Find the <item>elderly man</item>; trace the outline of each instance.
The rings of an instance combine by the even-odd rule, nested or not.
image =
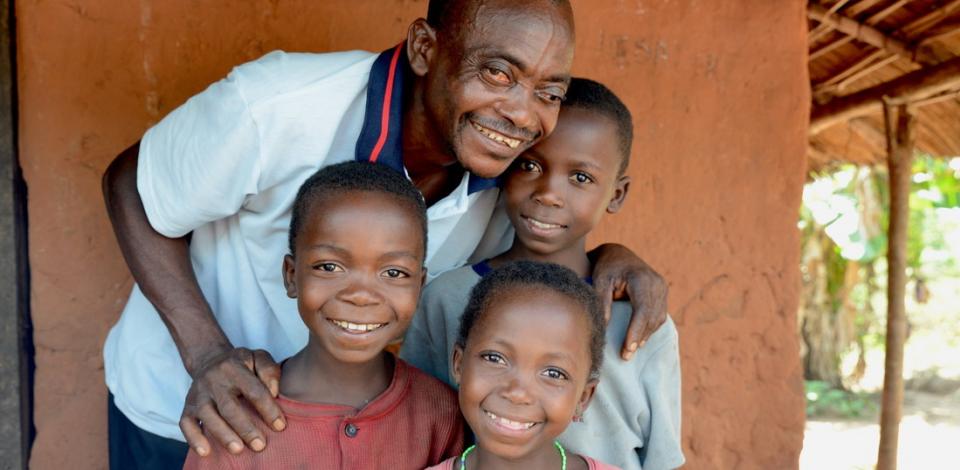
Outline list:
[[[284,254],[292,200],[301,182],[320,167],[353,158],[374,161],[405,172],[421,191],[429,207],[428,271],[434,276],[469,261],[497,254],[506,227],[487,227],[498,196],[495,179],[521,153],[553,130],[568,82],[573,56],[574,31],[571,7],[563,0],[430,0],[427,18],[411,23],[404,43],[382,53],[272,54],[239,67],[170,114],[110,165],[103,179],[109,213],[123,253],[137,283],[118,323],[111,330],[104,349],[106,379],[110,392],[110,464],[116,468],[168,468],[182,463],[187,443],[204,456],[212,445],[224,445],[234,453],[269,445],[242,409],[245,399],[278,431],[286,424],[275,401],[280,370],[273,358],[285,358],[305,345],[307,332],[297,315],[295,303],[285,295],[278,266]],[[665,318],[665,284],[648,266],[620,245],[597,248],[595,282],[605,297],[630,295],[636,311],[624,344],[625,360]],[[209,443],[200,425],[218,442]]]

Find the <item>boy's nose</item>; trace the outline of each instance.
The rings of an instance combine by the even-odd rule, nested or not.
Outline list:
[[[533,195],[534,201],[544,206],[562,208],[564,205],[564,201],[560,191],[556,190],[556,183],[552,182],[552,178],[548,177],[539,185]]]
[[[352,280],[352,282],[338,293],[337,298],[342,301],[358,306],[378,305],[382,300],[381,296],[365,282],[360,280]]]

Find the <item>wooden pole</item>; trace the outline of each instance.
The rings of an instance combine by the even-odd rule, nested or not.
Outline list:
[[[898,434],[902,412],[903,390],[903,367],[904,345],[906,338],[906,319],[905,304],[907,237],[909,221],[909,203],[915,119],[907,105],[893,105],[890,100],[885,100],[884,111],[888,145],[888,164],[890,192],[890,219],[888,231],[888,251],[887,326],[884,382],[880,423],[880,440],[878,452],[877,470],[895,470],[897,466]]]

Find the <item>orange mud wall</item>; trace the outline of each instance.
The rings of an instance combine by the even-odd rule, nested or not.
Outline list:
[[[633,112],[636,126],[631,191],[626,210],[608,219],[593,239],[625,242],[662,272],[670,283],[669,307],[680,329],[683,376],[683,441],[689,469],[778,469],[795,467],[802,441],[804,410],[795,322],[799,280],[796,220],[803,180],[808,98],[804,1],[582,0],[574,2],[577,24],[576,72],[604,81],[623,97]],[[175,107],[227,73],[232,66],[279,48],[293,51],[382,50],[401,40],[407,24],[426,10],[426,1],[268,0],[201,2],[182,0],[20,1],[16,3],[20,117],[20,157],[29,190],[30,256],[36,360],[34,468],[106,468],[106,392],[100,349],[130,290],[132,282],[116,244],[101,200],[100,175],[114,156]]]

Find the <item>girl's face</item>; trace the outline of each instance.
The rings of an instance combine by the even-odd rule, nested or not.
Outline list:
[[[579,304],[560,293],[542,288],[534,290],[514,288],[503,293],[491,303],[471,333],[465,349],[457,348],[454,353],[454,379],[460,384],[459,399],[462,413],[476,436],[479,448],[503,458],[512,460],[535,455],[544,449],[554,453],[553,442],[571,422],[574,415],[583,412],[591,399],[597,382],[589,377],[591,362],[589,347],[590,338],[588,317]]]

